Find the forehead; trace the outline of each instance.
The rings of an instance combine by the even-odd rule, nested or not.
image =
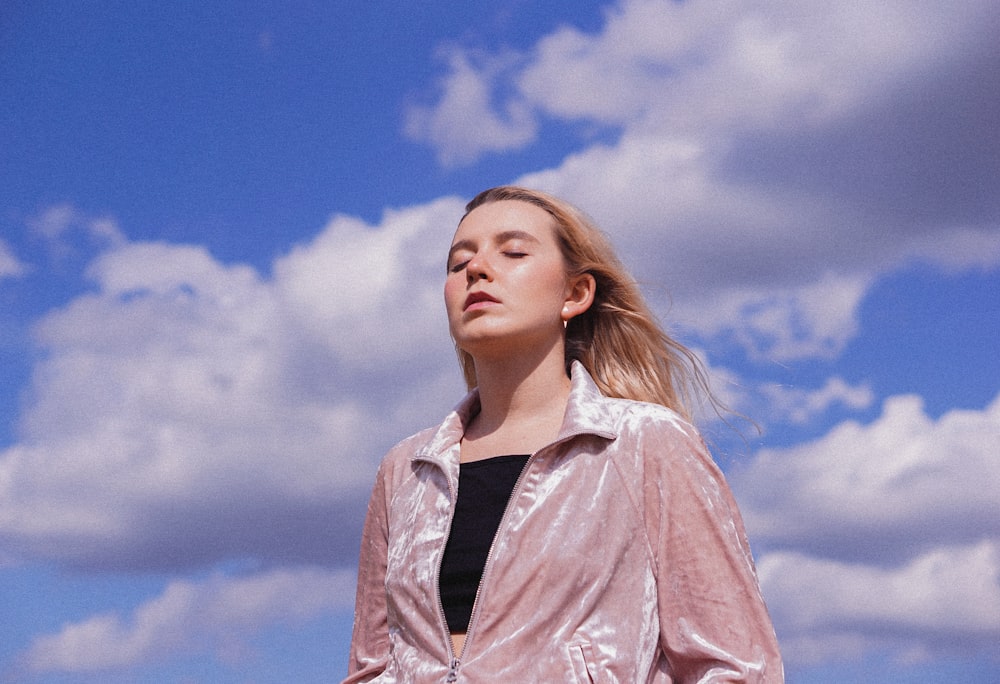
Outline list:
[[[493,236],[503,233],[521,232],[526,233],[543,242],[554,241],[554,221],[551,215],[542,208],[530,203],[517,200],[503,200],[482,205],[474,209],[461,221],[454,236],[453,243],[464,240],[488,239]]]

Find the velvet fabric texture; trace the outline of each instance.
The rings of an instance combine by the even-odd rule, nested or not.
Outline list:
[[[659,405],[604,397],[581,364],[573,363],[571,392],[559,438],[531,456],[514,490],[489,554],[462,654],[454,654],[438,594],[438,574],[456,500],[461,437],[479,402],[474,389],[438,428],[423,431],[398,444],[385,457],[376,476],[363,533],[348,682],[564,682],[568,683],[781,682],[784,676],[776,638],[760,592],[741,517],[729,489],[695,429],[675,413]]]

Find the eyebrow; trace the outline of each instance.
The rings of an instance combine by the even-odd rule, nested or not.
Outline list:
[[[520,239],[536,243],[540,242],[533,234],[520,230],[507,230],[496,234],[493,238],[497,244],[503,244],[512,240]],[[454,253],[461,250],[466,249],[473,252],[475,248],[475,242],[471,240],[460,240],[451,246],[448,253],[448,262],[450,262]]]

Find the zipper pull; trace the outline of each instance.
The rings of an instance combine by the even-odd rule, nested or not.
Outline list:
[[[457,682],[458,677],[458,669],[460,665],[460,660],[457,658],[453,658],[450,663],[450,668],[447,676],[445,681],[449,683]]]

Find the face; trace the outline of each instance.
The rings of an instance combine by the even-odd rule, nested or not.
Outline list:
[[[448,258],[448,271],[445,287],[445,300],[451,333],[460,348],[473,355],[514,353],[525,350],[525,345],[546,345],[562,339],[567,302],[572,299],[574,288],[567,277],[564,260],[556,239],[553,219],[546,211],[530,203],[518,201],[500,201],[479,206],[467,215],[457,229]]]

